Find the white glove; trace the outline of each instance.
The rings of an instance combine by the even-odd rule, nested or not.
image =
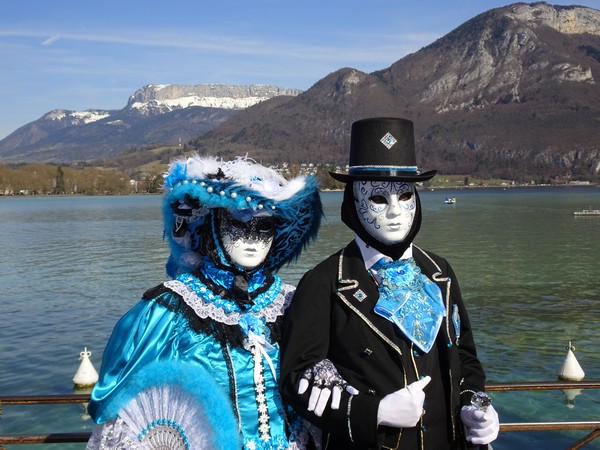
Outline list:
[[[352,395],[356,395],[360,392],[353,387],[348,385],[338,372],[333,363],[329,359],[324,359],[305,371],[299,383],[298,390],[299,395],[303,394],[312,385],[307,411],[314,411],[315,415],[320,417],[323,413],[331,396],[331,409],[335,410],[339,409],[341,398],[341,391],[345,390]]]
[[[466,436],[467,441],[477,445],[482,445],[489,444],[497,438],[499,431],[499,417],[492,405],[489,405],[485,411],[478,409],[474,406],[463,406],[460,413],[462,421],[465,426]]]
[[[380,401],[377,418],[378,425],[385,425],[398,428],[413,427],[416,425],[423,414],[423,406],[425,399],[425,393],[422,391],[431,380],[431,376],[426,376],[404,388],[387,395]]]

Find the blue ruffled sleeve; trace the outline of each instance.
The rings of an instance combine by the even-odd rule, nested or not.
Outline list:
[[[140,301],[118,321],[114,329],[105,349],[98,381],[94,387],[88,409],[89,413],[96,423],[103,423],[116,417],[116,412],[113,408],[107,409],[107,405],[116,396],[131,377],[139,369],[157,360],[177,359],[178,353],[178,334],[176,330],[183,325],[181,316],[154,299]]]

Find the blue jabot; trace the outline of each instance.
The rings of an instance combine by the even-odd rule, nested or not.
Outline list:
[[[383,259],[377,262],[372,268],[381,279],[379,286],[379,299],[374,309],[375,313],[393,322],[418,348],[427,353],[432,348],[443,319],[446,315],[445,309],[440,288],[423,274],[413,258],[409,258],[391,262],[387,262]]]

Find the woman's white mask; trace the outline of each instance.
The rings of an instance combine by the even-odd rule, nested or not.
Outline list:
[[[259,266],[266,258],[272,245],[275,233],[275,222],[270,216],[255,217],[245,221],[234,217],[229,214],[225,214],[221,219],[220,224],[220,236],[224,251],[228,256],[231,262],[245,269],[253,269]]]
[[[412,226],[416,211],[415,184],[402,182],[370,181],[353,181],[354,196],[357,201],[356,206],[358,217],[366,231],[374,238],[387,245],[400,243],[406,238]]]

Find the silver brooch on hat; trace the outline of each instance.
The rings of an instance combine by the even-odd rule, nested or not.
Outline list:
[[[396,138],[389,132],[387,132],[380,140],[381,143],[389,149],[397,142]]]

